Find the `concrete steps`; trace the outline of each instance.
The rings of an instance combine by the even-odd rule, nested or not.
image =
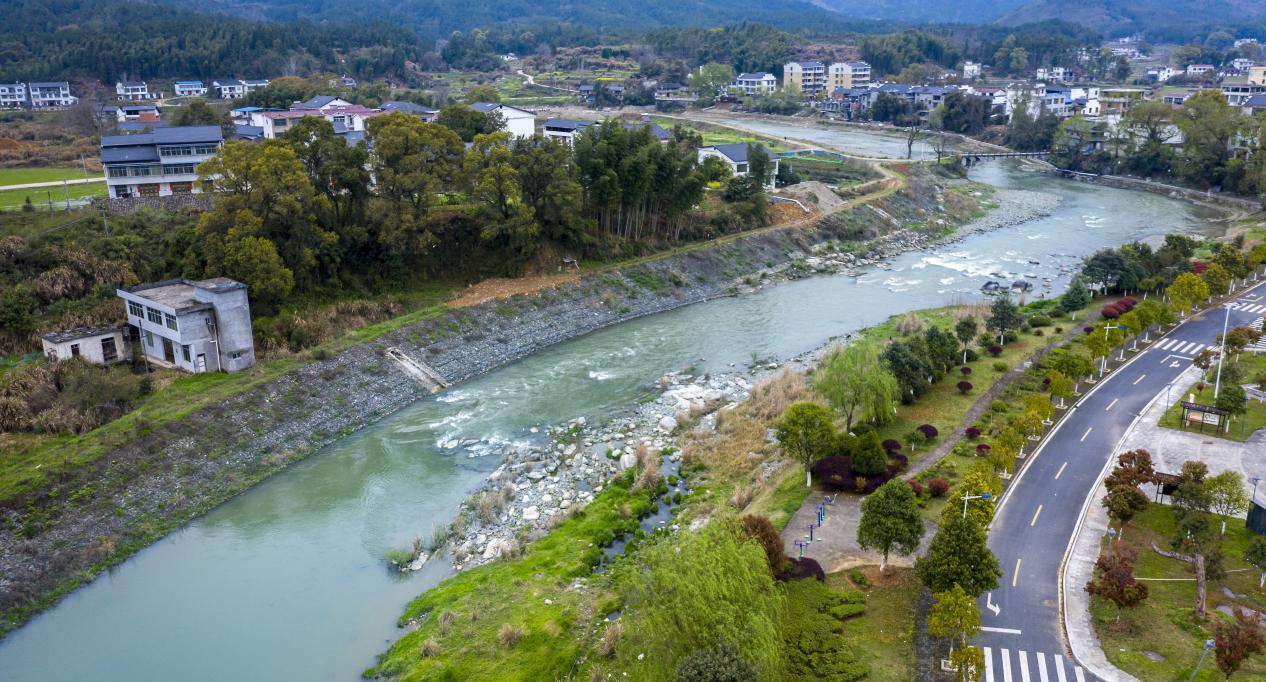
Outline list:
[[[433,394],[447,388],[449,384],[437,371],[425,364],[412,358],[397,347],[386,348],[386,355],[396,363],[404,373]]]

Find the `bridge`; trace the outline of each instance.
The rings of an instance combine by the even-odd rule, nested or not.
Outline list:
[[[1013,158],[1044,158],[1050,155],[1051,151],[1034,151],[1030,152],[1009,151],[1005,152],[977,153],[973,152],[956,154],[961,164],[967,166],[971,166],[986,160]]]

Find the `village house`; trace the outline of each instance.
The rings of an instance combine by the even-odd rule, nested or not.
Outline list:
[[[158,108],[156,106],[148,104],[125,104],[113,108],[115,113],[116,122],[138,121],[155,122],[161,118]]]
[[[1250,98],[1255,95],[1266,93],[1266,84],[1255,84],[1242,77],[1224,79],[1221,85],[1221,90],[1227,100],[1229,105],[1233,107],[1241,107]]]
[[[112,326],[85,326],[62,331],[41,334],[41,342],[44,355],[51,361],[59,361],[77,357],[90,364],[107,365],[130,360],[132,356],[132,349],[129,341],[126,327]]]
[[[477,102],[470,105],[474,109],[482,113],[499,113],[502,119],[501,130],[510,133],[511,139],[524,139],[531,138],[535,133],[535,114],[530,111],[499,103],[489,103]]]
[[[249,79],[241,81],[245,87],[246,94],[261,88],[267,87],[270,83],[269,79]]]
[[[246,285],[224,277],[203,280],[176,279],[144,284],[117,290],[117,295],[124,300],[128,324],[137,329],[142,351],[147,362],[195,373],[213,371],[236,372],[255,365],[251,320]]]
[[[188,81],[179,81],[174,84],[174,92],[177,97],[200,97],[204,96],[209,92],[207,87],[201,80],[192,80]]]
[[[100,158],[105,172],[109,198],[153,197],[199,193],[202,189],[198,181],[197,170],[199,165],[216,154],[224,139],[219,126],[185,126],[181,127],[159,127],[148,133],[102,136]]]
[[[691,103],[698,100],[698,94],[680,83],[666,82],[666,83],[656,83],[654,97],[656,102],[672,102]]]
[[[65,81],[58,82],[33,82],[28,85],[28,100],[32,108],[60,108],[71,107],[78,102],[78,98],[71,94],[69,83]]]
[[[118,101],[129,101],[148,100],[151,98],[146,81],[123,81],[116,83],[116,96]]]
[[[1187,76],[1199,76],[1210,73],[1215,71],[1217,69],[1211,64],[1191,64],[1186,67],[1185,72]]]
[[[745,143],[733,143],[707,146],[699,148],[697,154],[699,163],[703,163],[709,157],[719,158],[728,165],[733,175],[746,177],[749,173],[749,164],[748,155],[749,145]],[[770,158],[769,175],[766,186],[769,190],[774,187],[774,178],[778,172],[780,157],[774,153],[770,153],[766,150]],[[762,145],[754,144],[750,146],[764,149]]]
[[[961,72],[963,80],[974,80],[979,79],[982,75],[982,64],[968,60],[963,63]]]
[[[350,104],[342,106],[328,103],[324,106],[309,108],[294,108],[285,111],[263,110],[252,112],[249,117],[248,125],[260,128],[264,139],[271,139],[282,136],[302,119],[311,116],[324,118],[333,125],[336,133],[364,132],[367,119],[385,113],[381,110]]]
[[[773,74],[763,72],[741,73],[731,84],[730,89],[745,96],[756,97],[769,95],[774,93],[777,87],[777,80]]]
[[[411,102],[401,101],[390,101],[382,103],[381,108],[382,112],[389,113],[397,112],[405,114],[417,116],[428,122],[435,122],[438,117],[439,111],[435,109]]]
[[[0,85],[0,108],[19,108],[26,104],[27,100],[27,88],[25,83],[5,83]]]
[[[546,138],[561,141],[569,147],[573,147],[575,138],[586,129],[597,124],[597,121],[550,118],[545,121],[542,128],[543,134]]]
[[[324,112],[326,109],[344,107],[354,106],[353,103],[337,96],[319,95],[311,98],[303,102],[293,102],[290,108],[292,111],[297,110],[304,110]]]
[[[247,92],[245,83],[237,79],[217,79],[212,82],[212,88],[219,99],[235,99],[243,97]]]

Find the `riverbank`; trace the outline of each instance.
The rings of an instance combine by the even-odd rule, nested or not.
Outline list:
[[[17,501],[4,511],[5,527],[0,536],[0,595],[6,633],[62,595],[194,517],[327,444],[427,395],[385,355],[393,347],[439,371],[451,383],[462,381],[556,343],[613,324],[719,296],[732,295],[772,277],[821,243],[855,244],[856,262],[865,263],[918,245],[896,236],[872,249],[862,246],[896,231],[894,223],[915,226],[907,233],[942,236],[952,225],[967,223],[983,209],[969,187],[915,168],[905,189],[802,227],[764,231],[607,272],[533,296],[523,296],[445,312],[327,358],[314,357],[312,363],[174,423],[149,428],[138,424],[136,438],[48,489]]]

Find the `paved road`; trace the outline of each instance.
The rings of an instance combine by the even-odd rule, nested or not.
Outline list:
[[[104,176],[93,176],[95,177],[62,180],[20,184],[0,186],[0,191],[41,188],[50,187],[60,187],[64,185],[76,185],[93,183],[106,181]]]
[[[989,542],[1004,572],[999,588],[980,600],[984,630],[975,642],[986,652],[986,682],[1046,682],[1096,679],[1077,666],[1066,653],[1059,612],[1059,569],[1085,500],[1127,428],[1144,407],[1190,365],[1194,353],[1213,342],[1222,329],[1225,314],[1220,310],[1207,312],[1181,326],[1105,380],[1066,417],[1059,428],[1015,482],[992,525]],[[1230,316],[1230,326],[1251,324],[1266,301],[1266,281],[1238,294]],[[1000,609],[998,616],[986,608],[989,601]]]

